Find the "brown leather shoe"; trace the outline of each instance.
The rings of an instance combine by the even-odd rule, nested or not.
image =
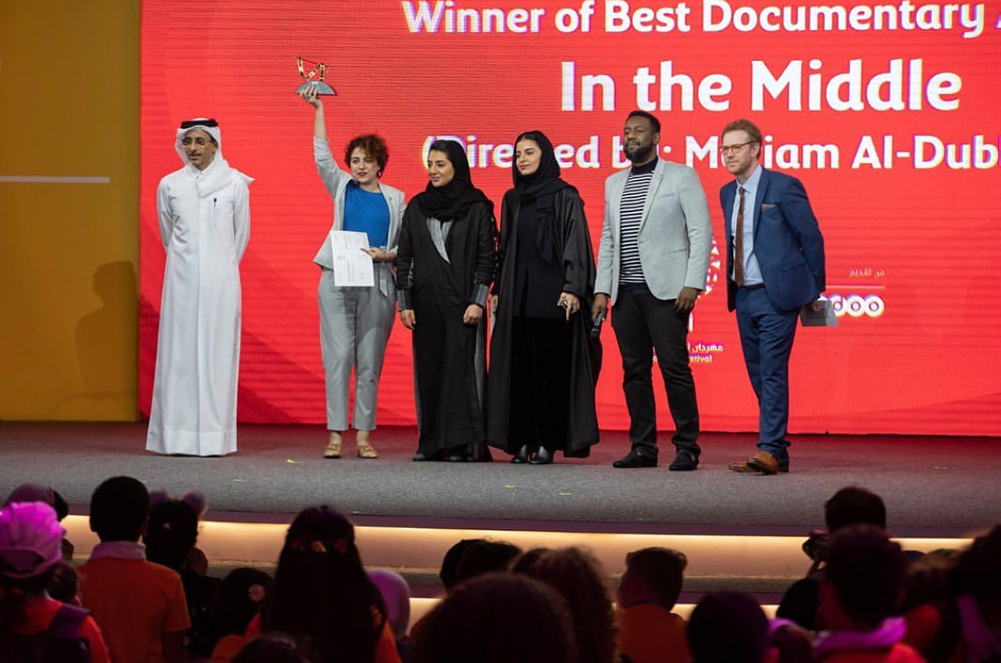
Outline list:
[[[788,463],[786,463],[784,469],[778,459],[770,453],[763,451],[759,451],[744,463],[735,463],[728,466],[730,470],[743,473],[754,473],[766,475],[772,475],[782,471],[788,471]]]

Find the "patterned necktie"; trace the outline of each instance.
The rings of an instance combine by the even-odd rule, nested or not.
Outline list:
[[[742,287],[744,280],[744,267],[743,263],[744,259],[743,246],[744,220],[744,201],[745,191],[742,185],[739,189],[739,204],[736,221],[734,271],[736,287]]]

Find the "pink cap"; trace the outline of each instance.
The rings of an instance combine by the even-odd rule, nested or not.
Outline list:
[[[17,502],[5,506],[0,512],[0,564],[4,576],[14,579],[32,578],[45,572],[62,559],[61,541],[64,531],[58,521],[55,510],[50,506],[41,502]]]

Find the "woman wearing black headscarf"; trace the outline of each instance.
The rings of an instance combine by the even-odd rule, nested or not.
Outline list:
[[[440,139],[431,145],[427,164],[430,181],[425,191],[412,199],[404,215],[396,260],[400,317],[404,326],[413,332],[419,436],[419,445],[414,460],[486,461],[491,459],[485,440],[483,405],[486,372],[484,311],[496,268],[496,228],[491,201],[472,185],[468,160],[460,143]]]
[[[576,189],[560,178],[560,169],[550,140],[538,130],[520,134],[515,145],[514,186],[503,198],[499,251],[499,275],[493,291],[497,294],[488,391],[487,437],[490,443],[514,455],[512,463],[548,464],[558,449],[569,457],[587,457],[591,445],[599,441],[593,394],[602,355],[597,339],[590,339],[595,262],[582,200]]]

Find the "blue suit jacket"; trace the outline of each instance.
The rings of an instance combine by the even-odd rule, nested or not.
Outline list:
[[[754,250],[768,295],[778,308],[792,310],[815,300],[825,288],[825,263],[823,239],[803,185],[794,177],[760,167],[762,171],[753,209]],[[727,243],[727,284],[728,310],[733,311],[735,307],[736,284],[732,281],[733,237],[731,221],[737,185],[734,180],[720,189],[720,199],[723,210]]]

